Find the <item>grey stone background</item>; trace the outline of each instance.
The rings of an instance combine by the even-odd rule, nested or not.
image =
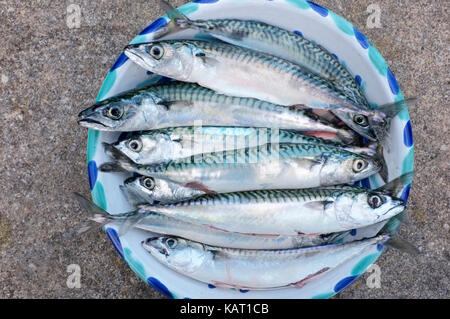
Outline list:
[[[73,234],[86,218],[70,194],[75,190],[89,196],[89,189],[86,168],[86,148],[87,130],[77,126],[76,114],[94,100],[105,76],[124,46],[147,25],[163,13],[155,0],[124,1],[100,1],[0,0],[0,195],[0,298],[163,298],[142,282],[120,258],[103,232],[99,230],[80,237]],[[397,1],[375,0],[369,2],[361,0],[331,1],[317,2],[347,18],[372,41],[389,63],[405,95],[421,97],[420,103],[410,112],[415,142],[415,167],[417,171],[408,205],[408,220],[401,226],[400,236],[414,244],[423,252],[418,257],[412,257],[396,250],[388,250],[377,262],[381,269],[381,289],[369,289],[366,284],[367,274],[335,298],[449,298],[449,223],[449,146],[448,142],[449,108],[449,2],[418,0]],[[81,29],[69,29],[66,24],[67,6],[71,3],[79,4],[82,11]],[[380,4],[382,29],[367,29],[367,6],[371,3]],[[69,289],[66,285],[67,276],[66,267],[71,264],[80,264],[82,289]],[[186,1],[171,1],[178,6]]]

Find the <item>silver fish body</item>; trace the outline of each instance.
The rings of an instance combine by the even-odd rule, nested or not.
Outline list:
[[[109,131],[135,131],[150,130],[180,126],[227,126],[250,127],[268,127],[313,132],[319,131],[335,134],[345,143],[351,143],[355,141],[355,135],[352,131],[340,128],[320,120],[317,116],[306,110],[298,107],[287,107],[251,98],[234,97],[224,95],[191,83],[172,82],[168,84],[149,86],[141,89],[129,91],[95,104],[80,113],[78,121],[80,125],[95,129]]]
[[[258,290],[291,287],[300,287],[337,267],[344,262],[382,245],[389,239],[389,235],[382,235],[369,239],[343,244],[337,244],[315,247],[284,250],[246,250],[215,247],[174,237],[163,237],[151,238],[143,242],[143,247],[160,262],[179,273],[194,279],[221,287],[230,287],[240,289]]]
[[[223,193],[240,191],[264,189],[290,189],[307,188],[355,182],[378,172],[382,166],[377,160],[343,150],[335,147],[318,144],[268,144],[261,147],[254,147],[222,152],[214,152],[172,161],[168,163],[145,165],[137,164],[111,146],[106,144],[106,152],[115,158],[116,162],[103,164],[99,169],[105,172],[120,170],[125,170],[152,177],[166,179],[190,187],[209,192]]]
[[[168,40],[129,45],[124,52],[131,60],[143,68],[162,75],[182,81],[196,83],[226,95],[255,98],[284,106],[302,104],[312,108],[332,110],[343,121],[350,126],[360,134],[373,141],[383,139],[388,120],[398,113],[398,109],[394,114],[387,108],[369,109],[356,98],[354,92],[334,82],[304,70],[301,66],[280,58],[264,53],[215,41],[189,40]],[[361,117],[370,125],[363,125],[358,122]],[[385,114],[382,110],[390,111]]]
[[[280,129],[235,127],[177,127],[136,133],[111,145],[138,164],[155,164],[206,153],[226,151],[243,148],[260,146],[268,144],[280,144],[284,143],[303,144],[321,144],[338,147],[354,153],[370,156],[375,156],[376,150],[371,146],[362,147],[352,146],[347,146],[336,142],[302,134],[301,132]]]
[[[129,45],[124,52],[131,60],[146,69],[159,74],[182,81],[196,83],[220,93],[232,96],[250,97],[285,106],[303,104],[313,108],[333,109],[362,111],[352,95],[335,83],[308,72],[296,64],[268,54],[224,43],[199,40],[167,40],[140,44]]]
[[[156,213],[145,214],[145,217],[134,227],[155,233],[160,234],[180,237],[209,245],[231,248],[246,249],[287,249],[303,247],[308,247],[327,244],[336,242],[344,237],[349,232],[321,235],[300,235],[294,236],[272,235],[253,235],[229,232],[214,228],[187,222]]]
[[[188,222],[202,225],[206,225],[226,231],[249,234],[280,235],[293,236],[301,234],[324,234],[335,233],[363,227],[382,221],[401,213],[404,209],[403,200],[395,198],[383,193],[356,187],[328,187],[324,188],[287,190],[264,190],[208,195],[204,195],[191,200],[173,204],[149,206],[144,204],[138,208],[140,213],[154,212]]]
[[[343,90],[348,90],[349,94],[354,96],[355,101],[363,106],[368,107],[368,103],[364,95],[360,92],[359,87],[351,73],[338,61],[336,57],[319,45],[307,39],[301,35],[260,21],[231,19],[223,19],[191,20],[179,11],[164,1],[159,1],[166,7],[166,11],[171,21],[166,29],[166,33],[168,33],[182,29],[193,29],[209,35],[225,42],[235,45],[259,51],[270,54],[299,65],[308,71],[329,80],[339,84]],[[159,37],[166,34],[159,34]]]

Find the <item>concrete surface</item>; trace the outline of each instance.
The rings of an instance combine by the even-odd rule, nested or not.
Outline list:
[[[93,102],[105,76],[124,46],[139,32],[162,13],[155,0],[124,1],[100,1],[0,0],[0,121],[0,298],[162,298],[138,278],[120,258],[103,232],[97,231],[78,237],[73,234],[86,217],[71,196],[73,190],[89,195],[86,167],[86,146],[87,130],[77,126],[76,115],[85,106]],[[418,172],[411,191],[407,223],[402,226],[400,235],[420,248],[422,254],[414,258],[394,250],[389,250],[377,262],[381,270],[381,289],[371,289],[366,286],[366,275],[336,298],[448,298],[450,284],[449,221],[449,165],[450,149],[448,137],[449,118],[449,52],[448,1],[401,1],[373,0],[380,6],[382,29],[368,29],[366,25],[368,1],[318,1],[317,2],[345,17],[361,30],[377,47],[389,63],[405,95],[422,97],[420,102],[411,112],[415,146],[415,166]],[[81,29],[69,29],[66,24],[67,6],[72,3],[79,4],[82,11]],[[66,283],[67,277],[66,266],[79,263],[82,272],[81,289],[68,289]],[[185,3],[178,0],[176,6]]]

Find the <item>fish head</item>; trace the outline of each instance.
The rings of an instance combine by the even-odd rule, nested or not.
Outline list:
[[[142,243],[143,247],[162,263],[167,265],[173,269],[182,273],[192,273],[199,269],[206,260],[208,255],[204,245],[200,243],[189,241],[181,238],[168,236],[149,238]]]
[[[366,115],[355,112],[351,112],[335,111],[335,115],[339,117],[345,124],[360,135],[372,141],[376,141],[378,140],[376,132],[374,131],[374,127],[372,124],[371,117]]]
[[[322,185],[331,185],[342,184],[345,180],[345,183],[351,183],[368,177],[376,173],[381,169],[381,165],[377,159],[344,151],[331,155],[324,155],[324,163],[320,171],[320,179]]]
[[[148,202],[153,203],[167,203],[180,201],[195,197],[205,193],[202,191],[193,189],[171,181],[163,179],[144,176],[135,176],[137,177],[132,177],[125,180],[123,187],[129,194],[130,192],[140,198],[144,199]]]
[[[164,159],[163,156],[172,149],[169,144],[171,144],[170,136],[168,134],[156,132],[157,133],[139,134],[134,134],[130,137],[119,141],[113,144],[114,147],[138,164],[145,164],[156,163]]]
[[[195,45],[186,41],[159,41],[155,42],[151,42],[138,44],[133,44],[126,47],[124,51],[125,55],[131,59],[136,64],[145,69],[161,75],[183,81],[187,81],[192,73],[196,60],[205,55]]]
[[[81,126],[104,131],[133,131],[145,128],[151,128],[157,120],[161,112],[165,112],[164,107],[160,105],[158,97],[152,93],[134,95],[130,94],[117,96],[97,103],[79,113],[78,118],[78,122]]]
[[[357,191],[345,191],[336,198],[334,205],[334,207],[338,220],[343,224],[349,223],[350,227],[360,227],[377,223],[388,219],[404,211],[405,208],[403,199],[392,197],[382,192],[367,190],[359,190]]]

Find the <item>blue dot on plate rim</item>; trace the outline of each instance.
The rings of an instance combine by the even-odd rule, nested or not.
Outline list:
[[[362,80],[362,79],[360,75],[356,75],[355,78],[355,82],[359,85],[357,86],[361,86]]]
[[[325,17],[328,15],[328,9],[325,8],[311,1],[307,1],[307,2],[313,10],[322,16]]]
[[[125,260],[124,257],[123,249],[118,235],[115,229],[111,228],[107,228],[106,232],[108,237],[117,251],[121,257],[121,258]]]
[[[363,49],[368,49],[370,44],[368,40],[365,35],[360,32],[356,27],[353,27],[355,36],[357,40]]]
[[[406,203],[408,199],[411,187],[411,186],[409,183],[403,190],[401,195],[400,196],[401,199]]]
[[[87,166],[88,171],[88,175],[90,190],[92,191],[94,187],[97,180],[98,175],[98,171],[96,162],[93,160],[91,160],[88,164],[88,168]]]
[[[174,298],[172,294],[164,284],[157,279],[153,277],[149,277],[147,280],[147,283],[153,288],[160,293],[167,297],[172,299]]]
[[[346,277],[341,280],[335,285],[334,290],[336,293],[340,291],[349,285],[353,282],[359,277],[357,276],[348,276],[350,277]]]
[[[129,58],[122,52],[117,59],[112,67],[110,71],[112,71],[116,69],[125,64],[125,62],[129,60]]]
[[[303,36],[302,32],[298,30],[294,30],[293,33],[298,35],[302,37],[303,37]]]
[[[139,33],[139,35],[143,35],[151,33],[156,31],[166,26],[167,24],[167,23],[166,19],[161,17],[162,18],[159,18],[152,23]]]
[[[192,2],[197,3],[204,4],[211,3],[215,3],[219,1],[220,0],[195,0]]]
[[[364,178],[366,179],[361,180],[361,183],[362,187],[370,189],[371,188],[370,179],[368,178]]]
[[[403,135],[404,146],[411,147],[413,144],[413,140],[412,129],[410,120],[408,120],[404,128]]]
[[[394,75],[390,69],[389,67],[387,70],[387,75],[388,83],[392,93],[395,95],[397,95],[399,92],[399,87],[396,79]]]

